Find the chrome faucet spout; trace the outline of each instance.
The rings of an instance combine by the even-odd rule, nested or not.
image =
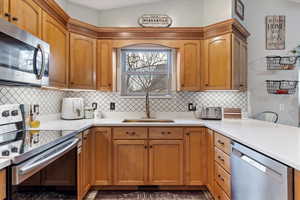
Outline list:
[[[145,104],[146,118],[149,119],[151,118],[150,113],[150,105],[149,92],[147,91],[146,93]]]

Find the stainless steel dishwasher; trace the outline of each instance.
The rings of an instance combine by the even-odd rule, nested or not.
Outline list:
[[[293,200],[293,170],[287,166],[238,143],[233,142],[232,149],[231,163],[232,167],[232,200]]]

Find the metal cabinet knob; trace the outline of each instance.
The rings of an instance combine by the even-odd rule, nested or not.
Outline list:
[[[18,18],[17,17],[13,17],[12,20],[14,21],[18,21]]]
[[[221,145],[225,145],[225,143],[220,140],[218,140],[218,143]]]

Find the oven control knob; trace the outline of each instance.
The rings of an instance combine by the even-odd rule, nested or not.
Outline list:
[[[18,148],[16,147],[12,147],[11,150],[11,152],[16,153],[18,153]]]
[[[17,116],[19,114],[18,110],[14,110],[12,111],[11,112],[12,117],[13,116]]]
[[[9,117],[10,116],[10,112],[8,111],[3,111],[2,113],[2,117]]]
[[[9,156],[10,155],[10,151],[8,150],[4,150],[6,151],[2,151],[2,156]]]

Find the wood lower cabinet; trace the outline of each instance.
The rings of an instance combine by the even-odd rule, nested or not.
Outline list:
[[[207,181],[208,176],[207,175],[207,160],[208,162],[207,153],[207,135],[205,129],[206,128],[188,128],[184,130],[185,136],[185,160],[186,164],[185,181],[187,185],[205,185]]]
[[[83,158],[82,145],[77,147],[77,200],[80,200],[84,198],[84,185],[83,176],[84,178]]]
[[[95,128],[91,131],[93,132],[93,137],[94,145],[93,143],[94,150],[93,181],[94,185],[98,186],[105,185],[112,185],[112,137],[111,128]]]
[[[49,73],[50,81],[50,86],[54,87],[67,88],[68,86],[69,52],[69,32],[65,29],[66,28],[45,12],[43,12],[42,39],[50,44],[51,55],[50,60],[50,69]]]
[[[40,38],[41,38],[42,28],[42,9],[32,0],[11,0],[9,1],[10,5],[10,10],[9,12],[10,16],[9,20],[10,22],[15,24],[16,25],[20,28]]]
[[[0,173],[0,200],[4,200],[6,197],[6,170],[4,169],[5,170],[1,170]]]
[[[214,197],[214,184],[215,180],[214,177],[214,161],[215,157],[214,150],[215,150],[214,143],[214,133],[212,130],[208,129],[206,129],[207,131],[208,142],[207,143],[208,147],[207,170],[207,174],[208,178],[207,181],[207,185],[209,190],[213,195]]]
[[[181,91],[200,91],[201,89],[201,75],[200,77],[201,69],[201,62],[202,58],[201,53],[201,41],[199,40],[191,40],[189,41],[181,41],[182,45],[180,49],[180,59],[181,59],[179,72],[180,76],[180,82],[179,86]]]
[[[148,173],[148,159],[147,140],[113,140],[113,155],[114,163],[113,161],[114,169],[113,173],[114,175],[114,185],[147,185]]]
[[[96,39],[91,38],[81,35],[70,33],[70,62],[69,87],[77,89],[96,89]]]
[[[113,89],[113,62],[112,51],[113,53],[112,46],[112,41],[110,40],[98,40],[97,43],[97,90],[104,91],[112,91]]]
[[[294,196],[294,200],[300,200],[300,171],[296,170],[294,172],[294,185],[295,183],[294,188],[295,193]]]
[[[154,185],[183,185],[183,145],[183,140],[150,140],[149,143],[149,184]]]

